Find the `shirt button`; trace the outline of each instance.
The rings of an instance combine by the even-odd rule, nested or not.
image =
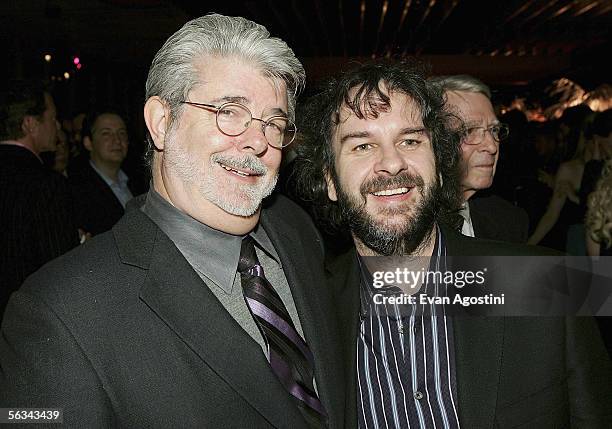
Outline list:
[[[414,394],[414,398],[418,400],[419,400],[423,399],[423,395],[420,391],[416,391]]]

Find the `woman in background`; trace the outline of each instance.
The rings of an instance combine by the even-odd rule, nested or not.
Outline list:
[[[612,160],[608,160],[604,166],[601,177],[594,191],[588,198],[588,208],[586,218],[586,228],[587,254],[590,256],[612,256]]]
[[[612,160],[608,160],[604,165],[601,177],[596,186],[595,190],[590,195],[588,199],[588,206],[585,223],[586,227],[586,238],[587,254],[596,259],[593,264],[600,264],[604,271],[609,272],[609,264],[598,258],[601,256],[612,256]],[[605,344],[612,359],[612,317],[595,317],[598,324]],[[609,282],[609,277],[603,280]],[[605,303],[596,303],[601,305],[605,306]]]

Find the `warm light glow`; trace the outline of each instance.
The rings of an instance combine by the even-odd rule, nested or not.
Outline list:
[[[64,76],[65,79],[69,79],[70,78],[70,74],[68,72],[64,72],[63,76]]]
[[[44,56],[44,60],[47,62],[50,62],[52,58],[53,57],[49,54],[45,54]]]
[[[586,95],[584,102],[584,104],[588,105],[593,111],[603,111],[612,108],[612,85],[606,84],[602,84]]]

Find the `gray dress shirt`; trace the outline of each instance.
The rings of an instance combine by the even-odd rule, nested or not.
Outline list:
[[[269,356],[267,345],[255,322],[243,297],[240,275],[236,272],[240,255],[241,244],[243,237],[230,234],[216,230],[198,221],[179,210],[167,201],[151,187],[144,204],[141,209],[173,242],[194,270],[204,282],[203,286],[208,287],[232,317],[262,348],[267,357]],[[304,338],[303,332],[291,292],[277,253],[264,229],[259,224],[250,234],[256,242],[256,252],[267,278],[281,298],[286,307],[299,334]]]

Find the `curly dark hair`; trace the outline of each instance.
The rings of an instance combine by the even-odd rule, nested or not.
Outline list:
[[[460,119],[445,109],[444,93],[440,87],[427,81],[425,68],[421,63],[404,61],[381,61],[359,65],[324,83],[321,91],[306,101],[301,110],[298,128],[301,135],[291,180],[296,195],[311,212],[316,221],[325,232],[332,235],[346,234],[347,224],[337,202],[329,200],[326,178],[328,174],[337,181],[334,165],[334,153],[332,149],[333,136],[338,124],[341,109],[346,105],[359,119],[376,118],[381,111],[386,111],[390,106],[389,93],[398,92],[409,96],[419,107],[425,129],[430,133],[436,164],[436,171],[441,179],[441,191],[433,209],[436,220],[453,228],[457,228],[460,221],[458,211],[462,203],[460,188],[460,142],[463,128]]]

